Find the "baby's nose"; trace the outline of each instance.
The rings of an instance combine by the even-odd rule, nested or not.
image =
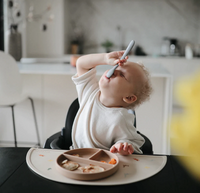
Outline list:
[[[115,70],[111,77],[113,78],[116,77],[117,73],[116,70]]]
[[[118,76],[120,72],[119,70],[115,70],[113,74],[113,76]]]

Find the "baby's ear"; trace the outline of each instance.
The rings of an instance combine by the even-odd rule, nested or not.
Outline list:
[[[128,104],[130,104],[136,101],[137,100],[137,96],[133,95],[129,95],[131,96],[123,97],[123,101],[127,103]]]

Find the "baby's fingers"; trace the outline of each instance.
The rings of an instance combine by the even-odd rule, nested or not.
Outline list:
[[[122,151],[123,147],[123,144],[122,143],[118,143],[117,146],[117,148],[118,152]]]
[[[128,145],[128,153],[131,154],[134,152],[134,147],[133,149],[132,145]]]
[[[128,151],[128,143],[126,141],[123,145],[123,149],[124,151]]]
[[[124,64],[127,60],[128,59],[123,59],[118,61],[119,66],[123,66]]]
[[[119,51],[118,54],[118,56],[120,59],[123,55],[125,51],[124,49],[123,51]]]
[[[117,64],[120,64],[120,59],[116,59],[114,62],[115,66]]]
[[[110,149],[110,152],[115,153],[117,152],[117,150],[114,144]]]

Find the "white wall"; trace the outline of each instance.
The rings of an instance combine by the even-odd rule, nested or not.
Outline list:
[[[53,57],[60,56],[65,54],[66,37],[67,31],[65,25],[64,19],[66,14],[65,13],[65,0],[51,0],[53,1],[47,0],[16,0],[17,6],[14,10],[15,13],[19,9],[21,13],[21,17],[15,17],[17,23],[22,20],[19,25],[18,29],[21,34],[22,32],[22,43],[23,57]],[[5,23],[4,27],[5,29],[5,38],[9,28],[10,24],[14,22],[10,18],[10,12],[7,6],[8,4],[8,0],[4,0],[4,17]],[[46,7],[51,6],[51,9],[44,14],[42,18],[37,21],[28,22],[27,18],[29,11],[30,7],[34,8],[33,12],[35,16],[42,13],[48,8]],[[52,13],[55,17],[53,21],[51,22],[48,21],[48,16]],[[42,24],[47,24],[47,30],[45,31],[42,30]],[[5,41],[5,47],[7,45]]]
[[[75,0],[69,0],[70,22],[75,21],[80,28],[83,28],[85,35],[85,53],[97,52],[97,51],[101,52],[104,49],[99,45],[106,39],[110,40],[117,46],[112,49],[116,49],[121,45],[125,46],[129,43],[130,39],[135,39],[137,44],[142,46],[146,52],[146,53],[154,55],[160,54],[162,38],[166,36],[170,37],[177,38],[184,44],[187,42],[194,44],[198,43],[198,37],[200,33],[198,30],[200,25],[199,20],[200,6],[200,2],[196,0],[142,0]],[[118,26],[121,26],[121,33],[119,36]],[[72,35],[72,31],[70,31],[70,35]]]
[[[119,49],[129,43],[130,39],[136,39],[136,44],[142,46],[144,50],[147,54],[154,55],[160,54],[162,38],[166,36],[179,39],[182,45],[182,52],[184,52],[184,45],[188,42],[193,44],[194,49],[200,42],[200,1],[196,0],[125,0],[51,0],[17,0],[22,3],[23,14],[26,18],[30,5],[34,6],[35,13],[40,13],[45,10],[48,5],[52,5],[51,13],[55,14],[55,21],[49,24],[46,32],[42,32],[41,28],[43,21],[33,22],[26,22],[22,25],[20,25],[19,29],[23,34],[23,57],[51,57],[69,53],[70,42],[74,33],[72,29],[72,22],[75,22],[78,28],[82,30],[85,36],[84,53],[104,52],[105,50],[101,47],[101,43],[107,39],[111,40],[115,45],[114,50]],[[119,26],[121,30],[117,30]]]
[[[36,13],[40,13],[46,9],[48,5],[52,5],[52,9],[53,10],[49,11],[55,15],[55,19],[52,23],[48,23],[48,27],[46,31],[42,31],[42,24],[45,23],[46,15],[45,19],[41,20],[37,22],[27,22],[26,35],[26,39],[27,57],[49,57],[60,56],[65,53],[64,52],[65,39],[64,34],[65,34],[64,29],[64,1],[62,0],[51,1],[47,0],[26,0],[26,14],[28,11],[30,6],[34,6],[34,9]]]
[[[198,44],[200,44],[200,12],[199,10],[198,20],[197,18],[198,24]]]

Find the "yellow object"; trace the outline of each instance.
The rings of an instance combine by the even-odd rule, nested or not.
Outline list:
[[[182,79],[183,80],[179,81],[175,88],[175,94],[183,107],[183,113],[180,115],[173,116],[172,121],[171,130],[177,137],[172,143],[172,147],[184,155],[190,155],[181,158],[182,162],[191,173],[200,181],[200,71],[194,75],[194,76]]]

